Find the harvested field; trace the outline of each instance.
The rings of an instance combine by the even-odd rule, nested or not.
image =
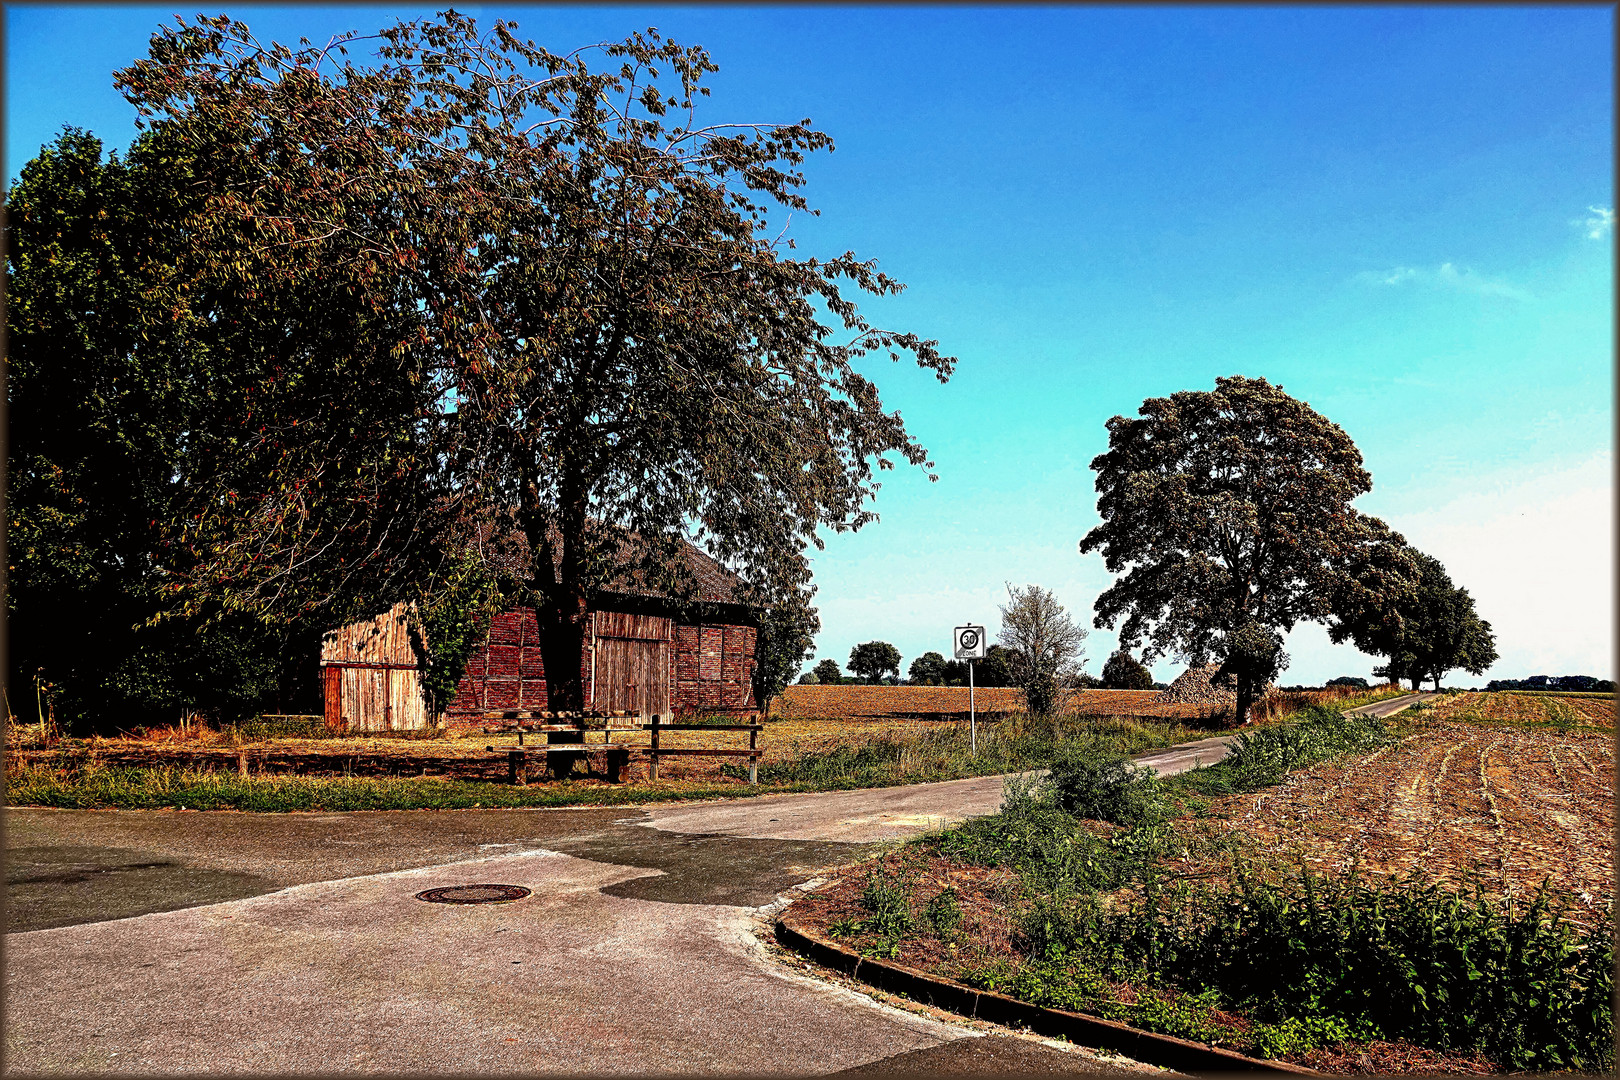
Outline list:
[[[852,719],[885,717],[929,719],[966,719],[969,712],[969,689],[965,687],[885,686],[845,685],[835,686],[797,685],[786,688],[773,704],[772,719]],[[1156,691],[1085,690],[1072,692],[1065,698],[1065,711],[1086,716],[1113,715],[1184,719],[1209,719],[1225,712],[1221,706],[1156,702]],[[976,688],[975,703],[980,716],[1010,715],[1022,709],[1018,690],[1008,688]]]
[[[1520,898],[1533,894],[1545,879],[1572,902],[1572,915],[1586,921],[1602,919],[1615,894],[1614,855],[1613,736],[1425,720],[1391,746],[1362,757],[1322,763],[1291,775],[1282,785],[1259,792],[1217,797],[1209,805],[1210,820],[1181,823],[1184,828],[1207,837],[1237,834],[1251,857],[1338,874],[1355,864],[1374,877],[1402,876],[1418,869],[1437,880],[1460,884],[1477,877],[1491,893]],[[1221,863],[1193,858],[1181,867],[1191,875],[1219,874]]]
[[[1435,705],[1434,714],[1439,718],[1475,723],[1554,724],[1571,720],[1579,724],[1610,728],[1615,726],[1615,698],[1610,695],[1556,695],[1544,693],[1509,692],[1471,692],[1446,696]]]

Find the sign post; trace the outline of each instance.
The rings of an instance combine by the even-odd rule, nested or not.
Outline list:
[[[976,708],[973,664],[974,660],[983,658],[986,654],[985,632],[984,627],[973,625],[957,626],[953,633],[953,650],[955,659],[967,661],[969,669],[970,699],[970,751],[976,757]]]

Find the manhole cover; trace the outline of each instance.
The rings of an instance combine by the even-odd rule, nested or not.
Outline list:
[[[477,904],[510,902],[530,895],[530,890],[519,886],[499,884],[476,884],[472,885],[435,888],[416,894],[418,900],[435,903],[458,904]]]

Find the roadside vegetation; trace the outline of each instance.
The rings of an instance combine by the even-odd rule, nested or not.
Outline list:
[[[1100,753],[1130,754],[1204,736],[1206,731],[1155,718],[1069,716],[1035,723],[1018,715],[999,722],[979,724],[977,755],[972,752],[969,725],[949,722],[878,725],[856,735],[829,724],[768,726],[769,753],[759,768],[759,785],[747,786],[745,766],[701,764],[677,758],[661,767],[666,776],[656,785],[636,780],[634,763],[630,783],[609,784],[599,777],[534,782],[522,787],[496,781],[407,775],[341,776],[255,774],[247,776],[180,765],[122,766],[97,757],[121,745],[113,741],[61,743],[46,760],[11,764],[6,776],[6,803],[15,807],[224,809],[261,811],[414,809],[627,804],[785,792],[807,792],[901,785],[1043,768],[1062,758]],[[318,749],[401,756],[401,770],[425,753],[445,754],[441,762],[495,772],[505,770],[505,759],[481,752],[487,735],[470,743],[441,735],[434,739],[314,740]],[[715,736],[700,731],[665,735],[665,746],[675,746]],[[204,742],[237,747],[231,733],[212,732]],[[162,746],[166,731],[142,733]],[[259,742],[253,747],[274,751],[275,743]],[[772,728],[786,729],[771,746]],[[202,735],[190,733],[193,746]]]
[[[1002,812],[904,846],[800,903],[803,916],[855,949],[1039,1005],[1088,1013],[1154,1031],[1337,1072],[1565,1070],[1606,1071],[1613,1067],[1613,946],[1605,898],[1602,912],[1577,904],[1569,883],[1551,873],[1513,888],[1505,848],[1498,877],[1471,871],[1469,863],[1488,863],[1489,844],[1429,854],[1433,864],[1464,863],[1449,881],[1418,868],[1391,874],[1278,854],[1250,843],[1242,817],[1257,807],[1256,791],[1284,801],[1301,769],[1337,769],[1335,785],[1354,784],[1356,762],[1388,759],[1421,742],[1426,719],[1397,724],[1314,707],[1242,738],[1234,753],[1217,765],[1161,781],[1106,753],[1082,753],[1055,762],[1046,780],[1011,783]],[[1511,827],[1513,811],[1504,792],[1496,805]],[[1310,788],[1327,783],[1312,771]]]

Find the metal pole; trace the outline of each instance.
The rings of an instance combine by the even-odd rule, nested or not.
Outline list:
[[[972,755],[976,757],[976,717],[973,660],[969,658],[970,690],[970,750]]]

